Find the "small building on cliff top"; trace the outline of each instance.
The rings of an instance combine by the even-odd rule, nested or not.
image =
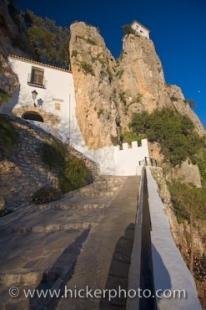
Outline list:
[[[147,28],[139,22],[137,21],[133,21],[131,25],[131,28],[138,34],[149,39],[149,34],[150,32],[148,28]]]

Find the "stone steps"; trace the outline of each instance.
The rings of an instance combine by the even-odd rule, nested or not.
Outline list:
[[[88,229],[96,224],[95,222],[83,222],[85,223],[79,222],[72,222],[74,223],[60,224],[55,224],[41,225],[22,227],[23,226],[18,226],[11,230],[12,233],[18,233],[22,234],[31,233],[51,233],[55,232],[66,231],[81,230]]]

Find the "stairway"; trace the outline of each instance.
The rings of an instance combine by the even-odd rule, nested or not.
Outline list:
[[[0,257],[0,309],[10,309],[9,307],[22,310],[27,309],[31,306],[35,309],[35,304],[40,301],[25,299],[22,295],[18,298],[10,298],[8,294],[8,288],[12,286],[17,287],[22,291],[23,288],[49,287],[57,285],[63,277],[64,282],[72,276],[73,269],[85,243],[91,234],[109,214],[112,203],[124,185],[128,177],[119,177],[97,176],[95,182],[78,190],[68,193],[61,200],[39,206],[31,205],[16,211],[0,219],[0,232],[1,236],[0,243],[1,250]]]

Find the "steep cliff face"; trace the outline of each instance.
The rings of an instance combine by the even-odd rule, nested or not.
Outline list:
[[[18,30],[9,13],[7,3],[3,0],[0,3],[0,104],[5,103],[18,87],[18,81],[17,77],[12,70],[8,62],[7,57],[9,53],[15,52],[15,49],[12,44],[12,41],[14,41],[18,34]]]
[[[171,100],[172,104],[177,111],[181,114],[187,116],[193,123],[197,132],[200,136],[202,136],[206,134],[205,129],[203,125],[200,120],[196,114],[192,109],[189,104],[189,103],[185,98],[182,92],[181,88],[175,85],[167,85],[166,88]]]
[[[76,107],[77,116],[80,128],[87,145],[92,148],[96,148],[112,144],[112,138],[117,136],[117,127],[116,125],[117,111],[113,94],[114,94],[114,87],[113,78],[115,67],[115,61],[108,49],[106,47],[103,39],[98,32],[96,28],[89,26],[82,22],[76,23],[71,26],[70,51],[70,57],[71,67],[74,79],[77,106]]]
[[[121,132],[128,130],[128,126],[131,120],[132,114],[144,111],[150,112],[165,107],[177,110],[180,113],[189,117],[194,124],[199,135],[205,134],[205,130],[197,116],[192,110],[178,87],[166,84],[162,66],[152,41],[139,35],[131,34],[125,35],[123,39],[123,48],[121,56],[118,60],[114,59],[110,52],[106,47],[103,39],[95,27],[89,26],[82,22],[78,22],[73,24],[70,29],[71,36],[70,41],[70,61],[74,79],[77,105],[76,110],[80,128],[87,145],[92,148],[96,148],[111,144],[115,137],[115,141],[119,139]]]
[[[140,112],[145,110],[151,112],[155,109],[171,105],[170,100],[165,88],[165,81],[161,63],[156,53],[154,45],[152,41],[140,36],[132,34],[124,36],[123,43],[123,48],[122,55],[119,61],[119,66],[121,74],[119,81],[119,87],[125,98],[125,105],[127,108],[128,119],[131,119],[131,114],[134,112]],[[126,126],[125,120],[123,114],[122,121]]]

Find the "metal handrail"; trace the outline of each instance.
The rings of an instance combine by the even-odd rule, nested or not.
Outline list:
[[[139,166],[156,166],[157,168],[158,164],[157,160],[151,157],[144,157],[144,159],[138,162]]]

